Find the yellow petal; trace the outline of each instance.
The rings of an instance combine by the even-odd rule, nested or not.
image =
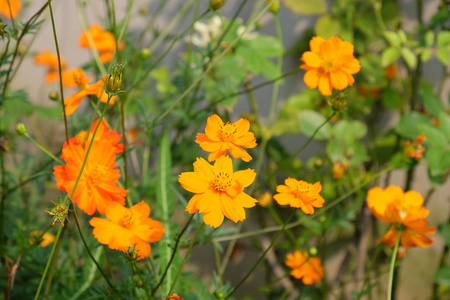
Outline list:
[[[314,36],[310,41],[310,48],[312,52],[314,52],[318,53],[320,50],[320,45],[325,41],[322,37],[318,36]]]
[[[302,54],[302,61],[308,66],[312,68],[318,68],[322,65],[323,61],[315,52],[308,51]]]
[[[334,89],[341,90],[345,89],[348,85],[348,80],[346,74],[340,71],[334,71],[329,73],[331,84],[332,85]]]
[[[327,76],[322,76],[319,81],[319,90],[322,95],[327,96],[331,95],[332,93],[332,89],[329,77]]]
[[[210,140],[215,141],[221,141],[219,134],[220,131],[224,124],[220,117],[215,114],[207,118],[207,124],[205,129],[205,133]]]
[[[243,170],[235,172],[233,175],[234,179],[236,180],[243,185],[244,188],[247,187],[253,183],[255,179],[256,175],[255,171],[251,169],[246,169],[248,170]]]
[[[316,88],[317,87],[319,83],[321,71],[320,73],[319,69],[311,69],[307,71],[304,76],[304,81],[307,86],[312,89]]]

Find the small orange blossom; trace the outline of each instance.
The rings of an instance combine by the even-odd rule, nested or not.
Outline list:
[[[79,46],[86,48],[90,48],[91,46],[89,42],[88,35],[91,37],[94,44],[92,47],[98,50],[100,58],[103,63],[106,63],[112,60],[114,51],[116,50],[116,42],[114,37],[112,33],[103,29],[99,24],[93,24],[87,32],[83,31],[79,39]],[[123,49],[123,44],[119,44],[119,49]]]
[[[323,269],[320,258],[314,257],[309,256],[308,252],[302,252],[297,250],[292,253],[288,253],[286,256],[287,260],[284,262],[287,266],[293,269],[290,273],[294,278],[300,279],[300,277],[305,285],[310,285],[321,281],[323,277]]]
[[[22,8],[22,4],[21,4],[20,0],[9,0],[9,4],[8,5],[8,0],[0,0],[0,15],[2,15],[9,19],[11,19],[11,13],[13,18],[17,18],[16,17],[18,13]]]

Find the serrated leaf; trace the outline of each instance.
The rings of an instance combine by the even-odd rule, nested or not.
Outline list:
[[[411,113],[403,115],[399,121],[396,128],[396,132],[403,136],[404,137],[410,139],[414,139],[423,132],[418,130],[418,125],[422,123],[429,124],[429,119],[425,116],[424,115],[417,112],[411,112]]]
[[[331,15],[327,14],[319,18],[315,25],[314,29],[317,36],[319,36],[325,39],[327,39],[332,36],[337,36],[340,31],[340,23],[336,20],[331,16]]]
[[[402,48],[401,49],[401,53],[402,57],[405,61],[407,65],[411,68],[415,68],[417,63],[417,58],[416,56],[411,49],[404,47]]]
[[[387,67],[388,65],[393,63],[397,61],[397,60],[400,56],[401,53],[399,49],[397,48],[392,47],[388,47],[382,54],[381,62],[384,67]]]
[[[302,132],[310,138],[318,128],[323,125],[320,129],[315,135],[314,139],[318,140],[322,140],[330,138],[331,134],[331,127],[329,123],[324,124],[326,119],[323,115],[315,111],[311,110],[305,110],[300,112],[298,116]]]
[[[295,13],[303,15],[313,15],[325,13],[327,10],[327,5],[325,1],[323,0],[310,0],[306,1],[300,0],[283,0],[286,7]]]
[[[425,134],[426,137],[425,144],[434,147],[445,147],[448,143],[448,142],[445,136],[441,131],[429,124],[423,123],[417,125],[418,131]]]

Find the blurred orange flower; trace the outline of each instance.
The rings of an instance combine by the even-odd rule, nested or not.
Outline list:
[[[331,95],[333,89],[342,90],[349,86],[353,85],[354,81],[353,74],[360,72],[360,62],[353,56],[354,46],[349,42],[343,41],[337,37],[331,37],[327,40],[317,36],[311,39],[310,44],[311,51],[304,52],[301,59],[304,64],[299,68],[306,70],[304,81],[307,86],[312,89],[319,87],[319,90],[322,95]]]
[[[150,206],[143,201],[129,208],[113,202],[106,209],[105,215],[108,219],[99,218],[95,217],[90,220],[90,225],[94,227],[93,233],[100,243],[107,245],[112,249],[126,252],[129,247],[133,247],[137,252],[137,259],[139,260],[150,256],[151,248],[150,243],[159,241],[165,231],[161,223],[150,218]]]
[[[294,278],[300,279],[300,277],[305,285],[310,285],[321,281],[323,277],[323,269],[320,258],[314,257],[309,257],[308,251],[302,252],[297,250],[292,253],[287,253],[286,258],[285,264],[289,267],[293,269],[290,273]]]
[[[116,49],[116,42],[114,37],[112,33],[103,29],[99,24],[92,24],[88,32],[83,31],[79,39],[79,46],[86,48],[91,48],[89,41],[88,34],[92,39],[93,43],[92,47],[96,49],[99,53],[100,58],[103,63],[106,63],[112,60],[114,52]],[[119,46],[119,50],[123,48],[122,42]]]
[[[367,199],[367,203],[375,217],[384,222],[393,224],[389,230],[380,241],[385,243],[390,247],[394,246],[397,240],[398,232],[401,229],[401,236],[400,240],[402,245],[407,248],[418,246],[419,247],[428,247],[434,240],[425,235],[435,233],[435,227],[425,227],[429,221],[423,219],[428,216],[429,212],[423,205],[423,197],[417,192],[412,190],[404,193],[402,189],[396,186],[392,185],[383,190],[378,187],[371,188],[368,192]]]
[[[208,161],[214,161],[220,157],[226,155],[228,151],[235,158],[240,158],[244,161],[249,162],[253,158],[242,148],[253,148],[257,145],[255,135],[251,132],[249,132],[250,127],[250,123],[248,120],[241,118],[237,122],[233,123],[228,122],[225,124],[218,115],[215,114],[207,118],[207,124],[205,129],[205,133],[198,133],[195,142],[199,144],[202,149],[208,152],[211,152],[208,157]]]
[[[66,115],[71,115],[77,108],[80,104],[84,97],[88,95],[95,95],[100,98],[100,102],[107,103],[108,97],[107,93],[103,91],[104,82],[101,80],[88,86],[88,82],[90,81],[91,77],[86,78],[83,70],[78,69],[73,73],[75,82],[81,90],[74,94],[64,99]],[[109,103],[111,105],[115,103],[116,96],[113,96]]]
[[[183,299],[182,297],[177,295],[178,294],[172,293],[172,295],[168,296],[166,300],[183,300]]]
[[[221,225],[225,216],[236,223],[245,219],[245,208],[254,207],[257,200],[244,193],[244,188],[252,184],[255,178],[256,174],[253,170],[249,169],[241,171],[233,172],[232,160],[227,156],[220,156],[212,167],[207,161],[202,158],[198,158],[194,164],[194,172],[185,172],[179,175],[179,181],[183,188],[191,192],[196,193],[190,200],[186,208],[189,213],[192,214],[198,211],[203,214],[204,223],[216,228]]]
[[[31,232],[30,233],[30,238],[29,240],[30,244],[37,244],[41,247],[45,247],[48,246],[54,242],[56,237],[52,234],[48,232],[43,233],[42,231],[33,231]]]
[[[106,121],[102,120],[99,126],[96,134],[93,141],[100,141],[104,143],[109,143],[115,150],[117,154],[123,152],[124,148],[123,144],[120,144],[120,142],[122,135],[117,133],[117,131],[108,128]],[[99,119],[97,119],[92,125],[89,133],[86,131],[81,131],[74,137],[69,139],[69,143],[71,144],[73,143],[78,144],[85,148],[89,145],[89,143],[92,138],[93,133],[98,123]]]
[[[128,191],[118,186],[117,182],[120,176],[119,169],[115,169],[116,165],[115,161],[117,150],[108,142],[103,142],[100,140],[94,140],[82,174],[74,194],[71,199],[74,203],[78,203],[79,208],[91,216],[97,209],[99,213],[104,215],[107,206],[111,203],[117,203],[124,205]],[[60,190],[66,191],[70,197],[72,193],[75,183],[82,166],[87,150],[81,144],[73,143],[70,144],[64,143],[61,158],[66,162],[66,166],[58,165],[54,167],[54,174],[56,178],[57,186]]]
[[[304,213],[309,214],[314,214],[314,207],[323,207],[323,204],[325,201],[319,193],[322,188],[320,182],[316,182],[315,184],[311,184],[307,182],[301,180],[297,180],[292,178],[287,178],[285,181],[285,185],[278,185],[276,190],[279,194],[274,195],[274,199],[276,200],[279,205],[289,205],[296,208],[301,208]]]
[[[48,50],[44,50],[37,54],[33,57],[35,64],[44,65],[47,69],[47,73],[45,79],[47,83],[51,83],[59,79],[59,71],[57,54],[52,52]],[[63,57],[59,57],[61,58],[61,62],[62,76],[63,86],[68,87],[68,88],[77,86],[74,79],[74,74],[75,70],[71,69],[67,69],[68,66]]]
[[[9,4],[8,5],[8,0],[0,0],[0,15],[2,15],[9,19],[11,19],[11,13],[13,18],[15,18],[22,7],[20,0],[9,0]]]

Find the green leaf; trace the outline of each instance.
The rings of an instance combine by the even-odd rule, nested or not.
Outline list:
[[[437,44],[439,47],[443,47],[447,45],[450,45],[450,31],[441,31],[437,36]]]
[[[396,48],[401,46],[401,41],[400,36],[395,32],[389,31],[385,31],[384,30],[383,35],[388,41],[391,46]]]
[[[367,132],[367,128],[365,124],[359,121],[355,120],[347,121],[349,120],[341,120],[334,126],[333,131],[335,138],[340,141],[344,141],[347,145],[351,144],[365,136]]]
[[[396,132],[400,134],[402,136],[409,139],[414,139],[423,132],[418,129],[418,125],[422,123],[427,124],[429,124],[429,119],[425,116],[424,115],[417,112],[411,112],[411,113],[403,115],[399,121],[396,128]]]
[[[417,63],[417,58],[416,56],[411,49],[404,47],[402,48],[401,49],[401,53],[402,57],[405,61],[407,65],[411,68],[415,68]]]
[[[446,223],[448,224],[443,224],[438,227],[438,231],[441,236],[443,239],[446,245],[450,246],[450,224]]]
[[[443,111],[441,111],[438,115],[438,119],[440,123],[440,125],[439,127],[441,130],[446,136],[449,141],[450,141],[450,116],[446,113]]]
[[[327,119],[321,114],[315,111],[311,110],[305,110],[300,112],[298,116],[302,132],[310,138],[314,133]],[[331,135],[331,127],[329,123],[326,123],[317,133],[313,139],[320,140],[329,139]]]
[[[397,48],[391,47],[389,47],[383,52],[381,60],[382,65],[386,67],[387,66],[392,63],[396,62],[399,57],[401,53],[399,49]]]
[[[237,84],[241,84],[247,75],[243,67],[244,63],[237,56],[232,55],[226,56],[221,58],[219,62],[216,65],[214,69],[214,79],[218,80],[218,81],[227,79],[232,81]]]
[[[439,116],[440,113],[445,111],[445,108],[439,96],[435,94],[433,90],[433,86],[430,84],[425,84],[420,87],[419,92],[420,99],[423,104],[428,112],[433,116],[435,117]]]
[[[435,279],[436,283],[443,285],[450,286],[450,266],[443,266],[438,269],[435,275]]]
[[[260,35],[253,39],[243,41],[242,44],[251,48],[255,51],[259,52],[262,56],[267,57],[271,57],[280,55],[284,53],[284,48],[280,41],[274,37],[267,35]]]
[[[204,95],[207,100],[214,102],[220,99],[222,99],[219,104],[223,107],[228,108],[232,108],[236,104],[237,100],[236,96],[223,99],[225,97],[238,91],[238,85],[230,79],[226,79],[221,81],[216,81],[210,78],[203,81]]]
[[[423,50],[421,54],[421,60],[424,62],[428,61],[431,57],[432,53],[432,49],[430,48],[427,48],[423,49]]]
[[[445,135],[440,130],[429,124],[423,123],[417,125],[417,128],[420,133],[424,133],[426,137],[425,144],[434,147],[445,147],[448,143],[448,142]]]
[[[345,149],[339,142],[335,140],[331,140],[326,146],[326,152],[328,155],[331,161],[337,161],[344,162],[347,160],[344,153]]]
[[[447,47],[443,48],[439,48],[436,52],[437,58],[445,65],[449,64],[450,60],[450,47]]]
[[[266,58],[258,52],[249,47],[239,47],[236,51],[236,55],[241,57],[244,62],[244,68],[249,71],[255,75],[264,74],[268,79],[272,79],[281,76],[279,69],[275,66],[273,62]]]
[[[445,174],[450,166],[450,151],[442,148],[436,147],[429,147],[425,153],[425,158],[428,163],[429,170],[431,176],[436,176],[440,175]]]
[[[425,41],[425,45],[429,47],[431,47],[434,43],[435,36],[433,31],[432,30],[428,30],[425,35],[424,37]]]
[[[381,98],[383,106],[388,109],[398,110],[401,109],[403,100],[403,96],[401,93],[394,89],[391,88],[387,88],[382,91],[382,98]]]
[[[355,167],[359,166],[364,162],[370,159],[367,155],[367,148],[364,144],[360,142],[356,142],[350,147],[348,148],[353,152],[349,160],[350,160],[350,164]]]
[[[288,9],[289,9],[295,13],[303,15],[312,15],[325,13],[327,10],[327,5],[325,1],[326,0],[284,0],[284,3]]]
[[[325,39],[328,39],[329,37],[338,35],[341,29],[340,27],[340,23],[336,20],[331,16],[331,15],[327,14],[319,18],[315,25],[314,29],[317,36],[319,36]]]

